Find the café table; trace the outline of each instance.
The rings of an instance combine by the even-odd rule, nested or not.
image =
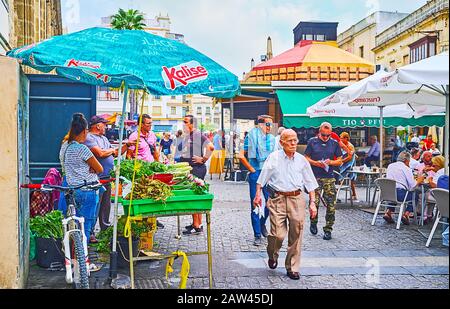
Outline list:
[[[365,178],[367,182],[366,191],[366,202],[370,205],[372,204],[370,199],[372,186],[373,186],[372,179],[373,176],[378,177],[376,176],[381,177],[384,173],[379,171],[374,171],[366,169],[362,169],[357,167],[355,167],[350,171],[353,173],[357,174],[364,175]]]

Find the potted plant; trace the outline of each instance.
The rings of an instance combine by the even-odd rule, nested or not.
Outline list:
[[[122,216],[117,223],[117,244],[118,260],[117,262],[119,267],[126,268],[129,266],[129,250],[128,239],[123,234],[127,218],[127,216]],[[131,225],[132,231],[132,253],[135,258],[139,252],[139,246],[140,238],[141,234],[149,232],[153,230],[153,225],[146,220],[140,221],[132,221]],[[97,237],[98,243],[96,244],[97,252],[108,257],[112,247],[113,229],[112,225],[105,230],[100,232]]]
[[[38,266],[48,268],[57,263],[61,263],[62,267],[64,264],[64,255],[62,251],[63,225],[62,227],[63,213],[60,211],[55,210],[50,212],[43,216],[36,216],[30,219],[30,232],[35,235],[36,245],[36,262]]]

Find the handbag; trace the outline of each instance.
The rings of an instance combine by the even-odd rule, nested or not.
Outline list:
[[[38,191],[34,191],[31,193],[30,206],[30,218],[32,218],[36,216],[42,216],[53,210],[53,205],[51,196],[51,192],[46,192],[36,190]]]

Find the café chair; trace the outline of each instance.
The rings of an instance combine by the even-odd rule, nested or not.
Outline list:
[[[449,218],[449,190],[438,188],[430,190],[432,195],[436,201],[436,206],[438,210],[435,221],[427,241],[426,243],[426,247],[429,247],[434,234],[439,223],[448,225],[447,221],[441,220],[444,218]]]
[[[392,179],[384,178],[379,178],[374,181],[379,190],[379,197],[378,201],[372,221],[371,225],[374,225],[381,207],[384,207],[383,211],[390,207],[397,208],[399,209],[397,222],[396,229],[399,229],[403,212],[408,201],[406,201],[408,194],[406,194],[403,201],[398,201],[397,196],[396,185],[398,184],[403,187],[407,190],[407,187],[401,183],[396,181]],[[413,208],[414,218],[415,221],[416,212]]]

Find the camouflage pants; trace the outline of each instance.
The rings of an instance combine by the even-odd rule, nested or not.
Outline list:
[[[323,189],[323,199],[327,205],[325,218],[326,220],[326,224],[322,230],[327,231],[331,232],[333,228],[333,225],[335,221],[335,201],[336,195],[335,178],[318,178],[317,181],[319,185],[319,188],[315,190],[315,202],[317,210],[317,214],[316,218],[310,220],[312,224],[317,224],[318,222],[319,209],[320,199],[320,194]]]

